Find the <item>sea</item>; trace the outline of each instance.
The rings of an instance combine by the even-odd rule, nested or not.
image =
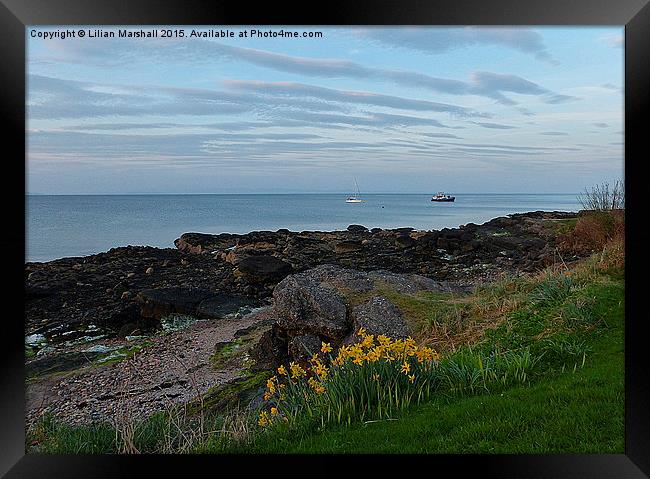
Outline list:
[[[431,203],[431,194],[363,194],[364,203],[345,203],[346,195],[336,194],[144,195],[26,195],[26,262],[43,262],[65,257],[79,257],[107,251],[115,246],[144,245],[174,249],[174,240],[185,232],[218,233],[245,233],[258,230],[274,231],[283,228],[295,231],[320,231],[343,230],[352,224],[382,228],[412,227],[418,230],[426,230],[457,227],[469,223],[480,224],[498,216],[533,211],[579,211],[581,207],[577,194],[450,194],[457,197],[454,203]]]

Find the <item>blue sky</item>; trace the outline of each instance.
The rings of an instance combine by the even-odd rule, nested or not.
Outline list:
[[[322,31],[322,38],[238,38],[238,33],[252,28],[164,27],[184,29],[185,38],[33,38],[31,32],[57,32],[66,27],[27,28],[27,192],[49,194],[224,193],[349,192],[356,176],[362,192],[427,193],[439,191],[474,193],[576,193],[594,184],[623,178],[623,27],[594,28],[446,27],[291,27],[283,29],[300,32]],[[234,30],[235,38],[188,38],[192,30]],[[72,30],[135,31],[138,27],[76,27]],[[283,27],[255,27],[279,32]]]

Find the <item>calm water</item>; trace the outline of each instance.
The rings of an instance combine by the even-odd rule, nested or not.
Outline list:
[[[479,224],[505,214],[539,210],[578,211],[580,206],[575,194],[558,195],[554,194],[456,194],[456,203],[432,203],[427,194],[395,195],[363,195],[366,203],[346,204],[344,194],[307,194],[303,195],[135,195],[113,196],[26,196],[27,226],[26,261],[47,261],[63,257],[88,255],[104,251],[116,246],[143,245],[162,247],[174,247],[173,241],[185,232],[222,233],[244,233],[256,230],[274,230],[285,228],[295,231],[344,229],[351,224],[385,228],[412,227],[419,229],[439,229],[445,227],[454,227],[471,222]]]

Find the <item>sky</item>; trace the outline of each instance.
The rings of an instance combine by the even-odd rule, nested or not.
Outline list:
[[[27,127],[26,189],[28,194],[351,193],[355,177],[362,193],[576,193],[594,185],[624,178],[623,27],[279,27],[130,27],[27,27]],[[158,38],[119,38],[118,31],[158,33]],[[283,31],[298,32],[298,38],[263,35]],[[215,37],[219,31],[233,32],[234,37]],[[97,33],[113,34],[115,38],[101,38]],[[163,30],[170,30],[173,36],[162,38]],[[214,36],[191,36],[192,31]]]

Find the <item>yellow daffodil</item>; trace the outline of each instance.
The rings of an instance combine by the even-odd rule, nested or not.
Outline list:
[[[362,344],[362,347],[369,348],[373,346],[374,344],[374,336],[372,335],[366,335],[363,340],[361,344]]]
[[[287,371],[284,365],[281,365],[277,370],[280,375],[285,376],[287,375]]]
[[[269,422],[269,417],[267,412],[266,411],[262,411],[259,418],[258,423],[259,426],[264,427],[268,425],[270,421]]]
[[[321,350],[323,353],[327,353],[331,352],[333,348],[331,347],[330,343],[328,343],[322,342]]]
[[[390,344],[391,343],[391,339],[388,337],[384,335],[379,335],[377,338],[380,344],[381,345],[386,346]]]
[[[267,388],[270,394],[274,394],[276,391],[275,384],[272,377],[271,379],[267,380]]]
[[[294,362],[290,362],[290,368],[292,375],[291,377],[294,378],[304,377],[306,375],[306,371],[298,364]]]
[[[324,386],[320,382],[316,380],[312,377],[313,378],[309,378],[308,383],[311,388],[318,394],[322,394],[325,390]]]

